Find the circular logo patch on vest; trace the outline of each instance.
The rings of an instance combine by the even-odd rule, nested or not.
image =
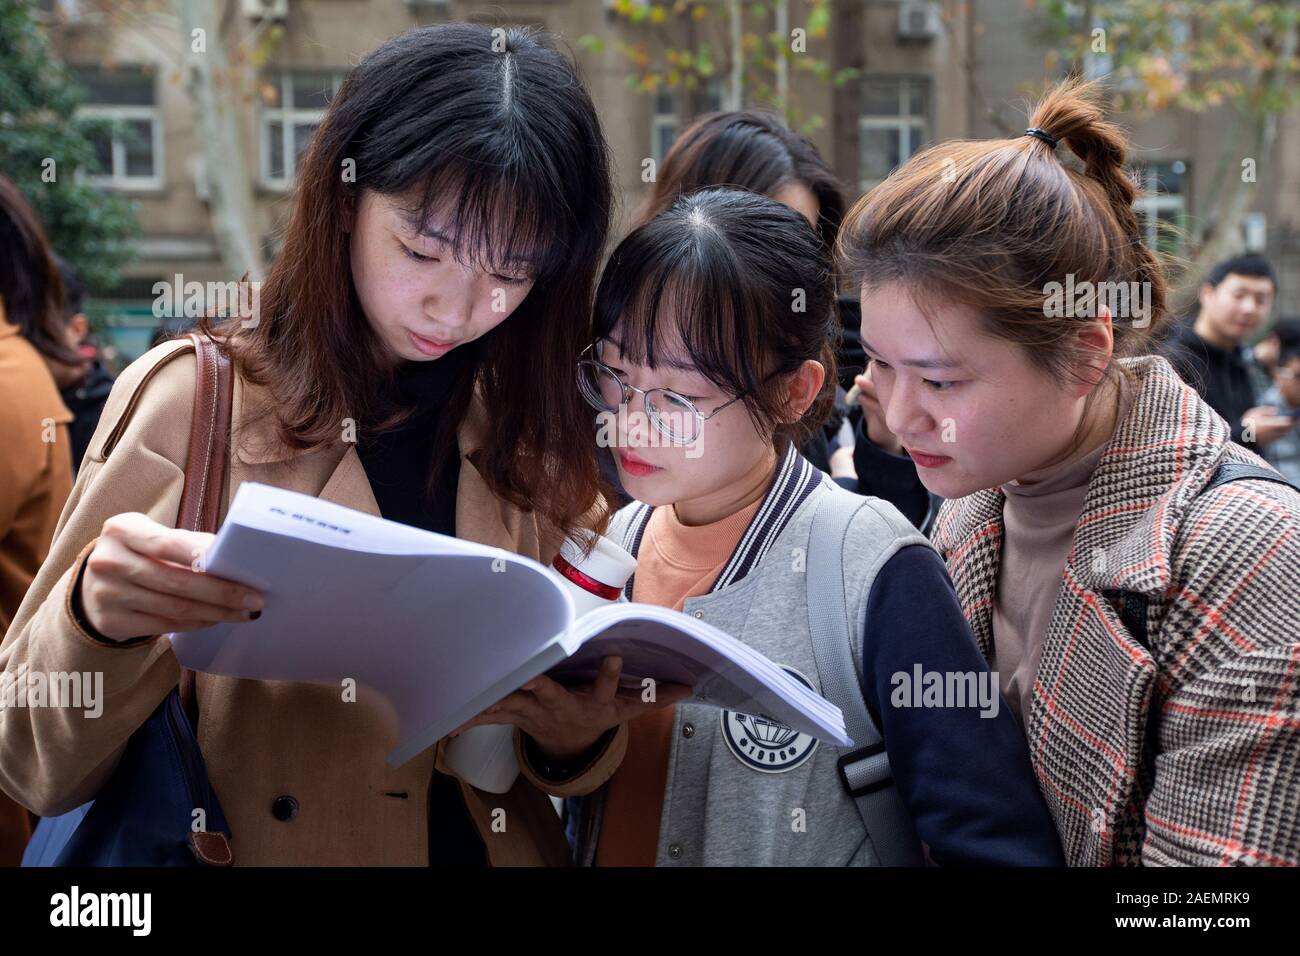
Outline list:
[[[722,735],[733,755],[743,764],[757,771],[768,773],[778,773],[790,771],[803,764],[817,748],[818,740],[767,717],[722,710],[720,716]],[[781,665],[785,671],[810,689],[814,689],[810,680],[792,667]]]

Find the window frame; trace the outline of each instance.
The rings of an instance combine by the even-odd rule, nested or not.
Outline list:
[[[1134,211],[1139,221],[1144,241],[1152,251],[1160,252],[1160,212],[1176,211],[1180,220],[1179,228],[1183,230],[1189,208],[1188,200],[1190,192],[1191,165],[1188,160],[1176,158],[1149,159],[1138,167],[1141,177],[1138,183],[1141,193],[1134,203]],[[1180,162],[1184,168],[1180,175],[1183,180],[1182,189],[1178,192],[1160,192],[1158,188],[1159,178],[1155,167],[1168,167]],[[1170,251],[1176,256],[1185,255],[1185,236],[1176,233],[1176,246]]]
[[[656,165],[661,163],[680,133],[683,126],[680,113],[684,89],[679,87],[656,91],[652,102],[649,149],[646,155],[653,159]],[[704,113],[717,112],[721,110],[723,78],[716,75],[708,78],[705,93],[706,100]],[[675,130],[667,149],[659,153],[660,134],[663,129]],[[675,108],[670,112],[660,110],[659,96],[670,96]],[[685,125],[695,120],[694,116]]]
[[[87,99],[78,106],[75,115],[80,119],[99,119],[122,123],[137,121],[148,121],[150,125],[150,140],[149,144],[153,173],[148,176],[134,176],[127,173],[126,142],[120,130],[110,131],[110,169],[105,172],[84,172],[85,181],[97,187],[124,192],[159,192],[166,188],[165,162],[166,158],[165,139],[163,135],[163,111],[158,102],[157,87],[157,73],[144,66],[136,67],[149,82],[151,105],[96,103]],[[96,69],[91,66],[78,69]]]
[[[293,105],[293,86],[295,78],[314,74],[327,75],[331,82],[330,99],[336,96],[347,74],[345,70],[329,69],[303,69],[288,68],[272,71],[270,75],[279,91],[279,102],[273,106],[262,102],[258,115],[258,181],[263,188],[279,192],[290,192],[297,180],[297,155],[295,145],[295,130],[300,126],[319,126],[325,115],[327,107],[300,108]],[[271,126],[275,121],[281,124],[280,136],[285,175],[278,177],[271,176],[271,149],[273,137]]]
[[[858,186],[863,193],[880,184],[892,171],[877,179],[866,178],[864,169],[865,157],[862,148],[863,135],[867,130],[890,129],[899,132],[900,150],[900,165],[907,162],[930,138],[932,88],[929,76],[922,74],[868,74],[862,78],[863,83],[889,81],[898,83],[898,114],[860,113],[857,126],[858,140]],[[910,100],[914,85],[919,87],[922,100],[922,113],[910,112]]]

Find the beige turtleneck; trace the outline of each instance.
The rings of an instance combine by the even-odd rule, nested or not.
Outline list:
[[[608,784],[595,860],[595,866],[651,866],[655,865],[660,819],[667,782],[675,707],[665,707],[630,721],[626,755]],[[686,599],[708,593],[732,555],[763,501],[762,496],[732,515],[706,525],[684,526],[671,505],[655,508],[646,527],[638,553],[632,596],[635,601],[682,610]]]
[[[1042,647],[1062,583],[1065,565],[1086,497],[1090,480],[1108,445],[1113,429],[1106,439],[1089,451],[1002,486],[1005,497],[1003,509],[1004,530],[997,586],[992,613],[994,664],[1004,698],[1023,726],[1028,715]],[[1121,377],[1116,422],[1122,421],[1132,404],[1131,387]]]

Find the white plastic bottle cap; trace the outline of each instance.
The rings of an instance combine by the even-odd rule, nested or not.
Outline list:
[[[580,544],[571,538],[566,538],[560,549],[560,557],[585,575],[607,586],[622,589],[636,569],[636,559],[628,552],[607,537],[600,536],[590,555],[584,556]]]

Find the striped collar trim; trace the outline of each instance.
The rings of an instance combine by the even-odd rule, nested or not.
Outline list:
[[[734,552],[708,593],[712,593],[741,580],[762,561],[797,510],[822,481],[822,474],[790,444],[762,504],[751,521]],[[639,503],[627,526],[622,544],[625,549],[636,557],[653,509],[650,505]],[[626,583],[625,594],[631,599],[635,575]]]

